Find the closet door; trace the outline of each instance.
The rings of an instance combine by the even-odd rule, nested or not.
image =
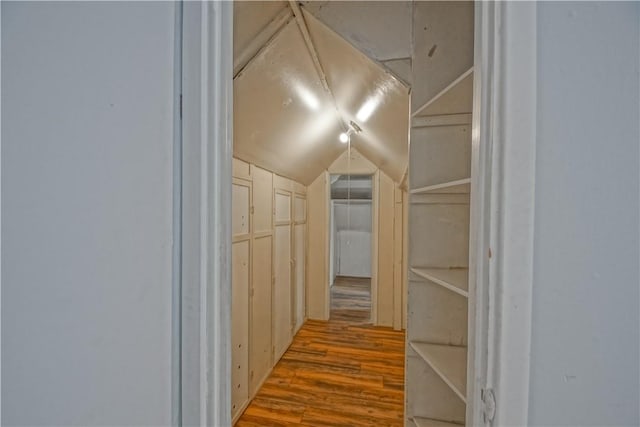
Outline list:
[[[306,259],[305,255],[306,249],[306,199],[303,195],[295,194],[294,211],[294,276],[294,331],[297,332],[304,322],[306,298],[305,293],[305,277]]]
[[[249,297],[250,269],[250,234],[251,226],[250,222],[251,182],[238,179],[234,179],[232,190],[232,233],[233,237],[232,252],[232,355],[232,417],[238,415],[248,402],[249,396]]]
[[[272,258],[273,250],[273,176],[271,172],[251,166],[251,175],[253,179],[252,206],[253,210],[252,271],[251,306],[251,342],[250,363],[251,367],[250,380],[250,392],[253,396],[270,372],[273,365],[272,350],[272,302],[273,262]]]
[[[292,336],[292,304],[291,267],[292,261],[291,240],[291,192],[276,190],[274,199],[275,203],[275,274],[273,308],[274,324],[274,360],[279,360],[290,344]]]

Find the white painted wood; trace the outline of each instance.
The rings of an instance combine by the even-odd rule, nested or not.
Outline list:
[[[275,196],[275,221],[280,222],[289,223],[291,219],[291,193],[286,192],[282,192],[276,191]]]
[[[396,182],[400,181],[407,161],[408,149],[409,89],[363,54],[352,47],[349,43],[333,32],[309,13],[305,13],[305,19],[335,98],[338,109],[345,122],[354,121],[363,131],[351,136],[351,147],[356,149],[369,160],[375,164]],[[372,109],[369,117],[364,119],[358,118],[358,113],[367,103]],[[334,140],[344,148],[334,135]]]
[[[428,342],[445,345],[466,346],[468,342],[467,333],[468,314],[467,305],[467,300],[445,288],[432,282],[426,282],[421,278],[411,277],[409,282],[408,297],[409,302],[408,313],[408,327],[406,336],[407,340]]]
[[[411,194],[438,193],[444,194],[459,193],[463,193],[468,194],[470,190],[470,186],[471,180],[470,178],[461,179],[427,186],[411,190]]]
[[[410,342],[409,344],[442,379],[453,391],[460,399],[466,403],[466,378],[467,348],[433,344],[421,342]]]
[[[246,44],[240,52],[234,53],[234,63],[233,72],[235,78],[250,62],[265,46],[270,41],[282,30],[292,17],[292,13],[290,8],[283,8],[265,27]],[[245,21],[242,16],[237,18],[234,16],[234,21]],[[251,5],[255,8],[259,7],[264,8],[262,4],[259,3]],[[240,7],[236,5],[236,10]]]
[[[307,285],[307,315],[309,319],[327,320],[329,316],[329,273],[328,269],[329,243],[328,233],[329,225],[329,181],[328,173],[324,172],[308,187],[307,192],[308,214],[307,218],[308,224],[308,244]]]
[[[246,240],[232,245],[232,274],[231,343],[232,352],[231,359],[231,382],[232,386],[231,407],[232,418],[236,418],[249,400],[249,296],[250,274],[250,241]]]
[[[306,52],[306,47],[296,23],[292,19],[280,33],[252,62],[234,81],[234,101],[236,105],[234,113],[235,132],[234,141],[234,155],[238,158],[299,182],[307,186],[341,154],[345,147],[337,139],[344,126],[336,115],[332,101],[320,84],[312,60]],[[279,72],[274,72],[273,64],[278,64],[278,69],[286,69],[290,78],[283,78]]]
[[[416,112],[420,106],[440,93],[452,83],[460,75],[473,66],[474,16],[474,2],[415,2],[414,7],[412,68],[413,66],[412,111]]]
[[[425,279],[442,286],[464,297],[468,297],[468,269],[459,268],[457,269],[429,268],[421,268],[415,267],[410,269],[415,274]]]
[[[249,1],[244,2],[236,2],[233,6],[233,42],[234,75],[236,74],[236,65],[242,57],[252,57],[251,52],[256,53],[271,37],[266,37],[270,34],[274,35],[277,30],[273,30],[274,22],[278,22],[278,17],[283,14],[289,9],[286,1],[271,1],[267,2]],[[256,38],[260,41],[256,43]]]
[[[380,171],[378,185],[378,230],[377,234],[378,244],[377,283],[376,298],[372,300],[372,305],[375,301],[377,309],[376,325],[392,327],[394,323],[394,298],[395,294],[394,285],[394,230],[395,197],[394,193],[395,187],[394,182],[384,173]]]
[[[252,288],[251,292],[250,343],[250,395],[254,396],[260,386],[270,373],[274,363],[272,355],[273,341],[273,335],[272,320],[273,316],[272,291],[272,285],[273,269],[272,265],[273,243],[273,238],[271,234],[258,238],[254,236],[252,252]]]
[[[423,192],[447,189],[452,185],[447,183],[466,179],[469,183],[471,155],[471,129],[469,125],[457,125],[455,126],[412,128],[411,133],[411,152],[410,167],[412,192],[416,194],[418,188],[427,187]]]
[[[306,223],[306,198],[296,193],[294,200],[294,220],[296,224]]]
[[[253,211],[253,220],[254,234],[269,232],[273,232],[273,173],[253,165],[251,165],[251,174],[253,181],[252,203]]]
[[[275,273],[275,279],[273,291],[273,323],[274,331],[273,335],[274,355],[274,361],[279,360],[288,347],[292,339],[291,298],[292,293],[291,280],[291,227],[287,225],[275,227],[275,247],[274,251]]]
[[[397,187],[394,188],[393,239],[394,244],[393,283],[393,302],[393,328],[399,330],[403,328],[403,321],[404,311],[403,306],[405,299],[403,294],[404,288],[404,282],[403,278],[406,274],[406,270],[403,270],[403,258],[407,256],[404,247],[404,235],[403,231],[404,227],[403,202],[403,190]]]
[[[416,427],[458,427],[462,425],[462,424],[453,423],[442,421],[432,419],[417,417],[413,417],[412,421],[413,421]]]
[[[453,114],[459,114],[468,113],[472,110],[473,76],[473,66],[465,71],[447,86],[437,94],[415,109],[412,113],[413,118]]]
[[[352,147],[349,150],[347,146],[344,151],[328,168],[329,173],[334,174],[368,175],[374,174],[378,168],[374,163],[369,160],[356,149]]]
[[[232,171],[233,177],[238,178],[246,179],[247,180],[251,180],[250,164],[234,157],[233,160]]]
[[[407,393],[406,410],[406,416],[410,419],[414,417],[437,419],[457,423],[464,424],[465,404],[430,366],[415,352],[411,346],[407,346],[407,373],[406,380]]]
[[[471,124],[472,114],[470,113],[456,113],[454,114],[447,114],[427,116],[414,117],[411,122],[413,128],[443,126],[451,126]]]
[[[232,188],[232,234],[233,236],[250,234],[250,224],[251,186],[250,182],[245,183],[235,178]]]
[[[182,403],[182,424],[187,425],[229,425],[231,421],[231,323],[231,286],[232,126],[232,29],[233,17],[232,4],[221,2],[192,3],[186,1],[183,5],[184,12],[182,69],[183,75],[183,203],[183,268]]]
[[[411,22],[412,4],[408,2],[331,2],[303,1],[304,9],[308,11],[370,58],[380,61],[387,61],[399,58],[407,58],[411,56]]]
[[[294,274],[295,304],[294,311],[295,315],[294,324],[294,332],[297,332],[304,322],[306,313],[305,306],[306,297],[305,292],[306,258],[306,240],[305,236],[306,232],[306,224],[302,223],[294,226],[294,263],[295,269]]]
[[[417,231],[409,235],[409,262],[411,266],[424,266],[446,268],[468,267],[469,205],[432,204],[412,204],[410,209],[409,220],[412,229]]]

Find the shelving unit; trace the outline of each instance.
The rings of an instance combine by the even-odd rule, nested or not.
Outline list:
[[[430,194],[428,193],[442,194],[461,193],[468,194],[470,190],[470,178],[461,179],[427,186],[411,190],[409,194]]]
[[[466,376],[467,348],[448,345],[440,345],[414,341],[409,344],[414,350],[441,378],[454,392],[462,401],[466,403]]]
[[[412,420],[416,427],[460,427],[461,424],[447,422],[430,419],[417,417],[414,417]]]
[[[464,297],[468,297],[468,268],[423,268],[413,267],[409,270],[420,277],[443,287]]]
[[[425,74],[414,74],[414,86],[424,84],[425,88],[416,93],[431,93],[431,98],[413,104],[410,139],[409,192],[409,282],[407,304],[406,397],[406,426],[427,427],[458,427],[466,422],[467,390],[469,287],[469,234],[471,177],[471,124],[473,77],[473,69],[468,69],[451,76],[450,84],[440,91],[431,87],[426,70],[434,64],[425,62]],[[438,12],[429,4],[418,6],[426,9],[417,16],[436,20],[430,12]],[[414,22],[414,29],[429,28],[428,22]],[[424,46],[433,46],[436,40],[429,40]],[[423,45],[417,40],[416,49]]]

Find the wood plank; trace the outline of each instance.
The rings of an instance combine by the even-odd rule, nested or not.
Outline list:
[[[466,378],[467,348],[454,346],[440,345],[421,342],[410,342],[410,345],[422,358],[442,379],[462,401],[466,403]]]
[[[391,329],[362,324],[352,324],[342,321],[307,321],[295,337],[291,345],[237,423],[238,427],[265,426],[382,426],[403,427],[404,395],[404,332]]]
[[[460,295],[468,298],[468,269],[464,268],[455,268],[451,269],[441,268],[422,268],[412,267],[410,271],[421,277],[446,288]]]
[[[470,189],[470,178],[463,179],[437,184],[427,186],[411,190],[410,193],[413,194],[436,193],[447,193],[445,194],[454,193],[469,193]]]
[[[448,422],[418,417],[413,417],[412,420],[417,427],[460,427],[461,424],[452,423]]]

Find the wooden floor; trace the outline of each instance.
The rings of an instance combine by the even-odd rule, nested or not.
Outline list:
[[[332,426],[336,427],[361,426],[402,426],[404,401],[404,332],[378,327],[333,320],[328,322],[307,321],[295,337],[292,344],[236,425],[237,427],[294,426]]]
[[[331,301],[330,320],[342,320],[357,323],[367,323],[370,321],[371,305],[371,278],[361,278],[345,277],[337,276],[331,289]]]

